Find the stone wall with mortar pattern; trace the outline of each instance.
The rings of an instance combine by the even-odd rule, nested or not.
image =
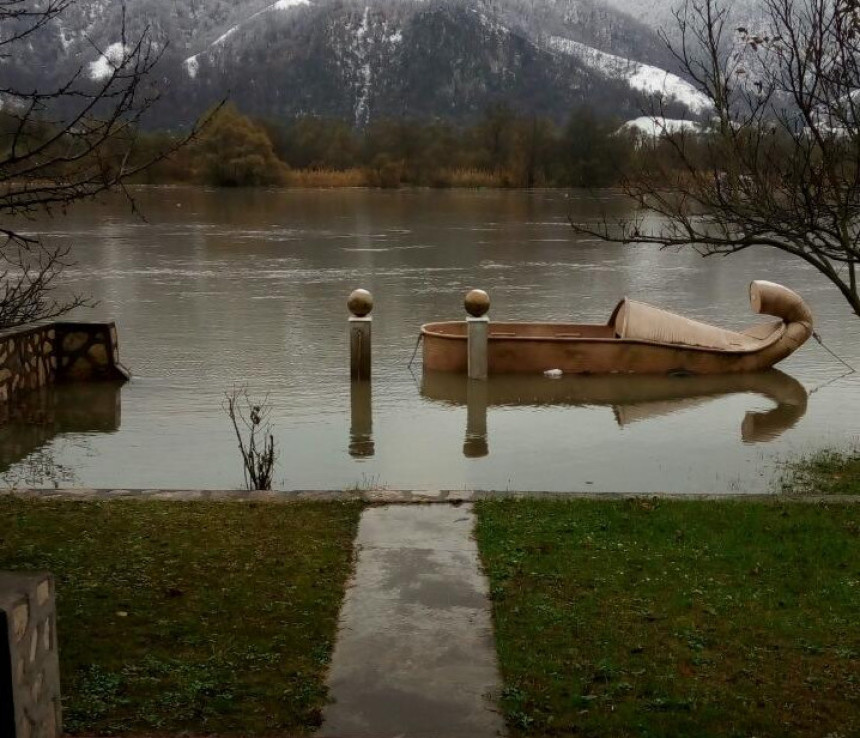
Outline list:
[[[53,579],[49,574],[0,573],[0,736],[12,738],[58,738],[62,733],[60,682]]]
[[[128,379],[128,374],[119,361],[118,339],[115,323],[46,322],[0,331],[0,403],[7,402],[24,393],[42,388],[59,381],[82,381],[106,379]]]

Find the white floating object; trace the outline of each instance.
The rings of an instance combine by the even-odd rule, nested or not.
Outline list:
[[[544,376],[551,378],[558,378],[562,377],[563,373],[562,369],[551,369],[544,371]]]

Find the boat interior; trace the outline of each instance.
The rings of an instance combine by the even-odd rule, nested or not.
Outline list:
[[[489,327],[489,338],[523,340],[543,339],[566,340],[631,340],[715,349],[726,351],[747,351],[759,349],[779,339],[784,331],[784,321],[770,321],[758,324],[742,332],[732,331],[681,316],[644,304],[625,299],[616,306],[608,324],[513,322],[492,322]],[[426,324],[423,329],[427,332],[452,338],[466,338],[467,323],[461,321]]]
[[[643,303],[624,298],[616,305],[606,324],[511,322],[489,324],[489,338],[499,340],[509,339],[520,340],[550,339],[557,340],[639,341],[658,344],[709,349],[731,353],[756,351],[778,341],[785,333],[787,324],[794,322],[806,324],[811,332],[812,316],[803,300],[794,292],[774,283],[758,280],[751,283],[749,291],[751,307],[757,313],[773,316],[779,319],[757,324],[743,331],[730,330],[680,315]],[[425,324],[422,329],[424,333],[451,338],[466,338],[467,323],[460,321]]]

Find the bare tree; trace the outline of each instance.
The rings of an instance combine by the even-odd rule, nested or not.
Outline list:
[[[271,424],[269,418],[272,408],[267,395],[259,403],[252,400],[246,387],[233,388],[230,392],[225,393],[224,408],[232,423],[243,462],[243,473],[246,486],[251,490],[271,490],[272,480],[275,462],[277,458]]]
[[[96,76],[81,68],[50,89],[22,89],[8,82],[0,82],[0,329],[35,320],[53,318],[89,302],[83,296],[56,297],[57,280],[69,262],[69,247],[46,245],[26,227],[38,215],[61,213],[71,204],[119,188],[134,208],[134,202],[122,183],[167,155],[197,133],[197,127],[173,147],[145,160],[134,157],[138,126],[159,96],[149,76],[166,48],[155,40],[147,28],[135,39],[127,38],[124,13],[121,40],[107,49],[96,48],[102,72]],[[0,0],[0,64],[7,64],[72,5],[75,0]]]
[[[661,145],[666,154],[657,165],[651,156],[647,167],[628,176],[622,187],[638,206],[635,218],[611,221],[607,217],[596,227],[571,222],[575,229],[619,243],[692,246],[704,255],[735,253],[753,247],[772,247],[800,258],[818,270],[837,287],[858,317],[860,308],[856,270],[860,254],[860,121],[860,0],[761,0],[765,15],[763,30],[732,26],[728,10],[713,0],[690,0],[676,13],[681,41],[669,47],[685,73],[710,100],[712,108],[701,130],[671,130],[664,124]],[[660,123],[660,104],[651,112]]]

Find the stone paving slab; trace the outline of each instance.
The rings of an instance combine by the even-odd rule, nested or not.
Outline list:
[[[361,501],[373,504],[416,504],[461,503],[489,499],[584,499],[605,501],[636,499],[742,500],[754,502],[801,503],[860,504],[860,495],[788,495],[780,493],[762,494],[691,492],[683,493],[642,492],[638,493],[561,491],[459,490],[293,490],[276,491],[151,489],[98,489],[86,488],[44,489],[7,488],[0,490],[0,497],[9,496],[32,499],[80,500],[85,501],[117,499],[155,499],[169,501],[238,501],[280,503],[308,501]]]
[[[326,708],[320,737],[339,738],[490,738],[504,734],[504,723],[494,704],[501,688],[496,658],[486,580],[481,572],[476,543],[472,537],[474,515],[470,505],[452,506],[388,505],[366,509],[362,515],[356,542],[358,557],[354,578],[345,598],[328,684],[331,702]]]

